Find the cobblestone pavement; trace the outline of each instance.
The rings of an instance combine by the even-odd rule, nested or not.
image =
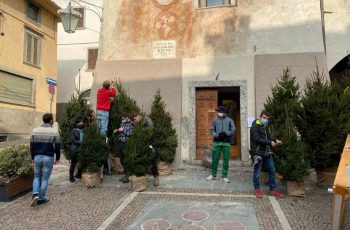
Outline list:
[[[253,205],[259,225],[261,230],[280,229],[288,229],[276,210],[271,199],[266,195],[261,199],[256,199],[252,190],[252,186],[247,183],[251,178],[251,174],[248,170],[240,172],[232,172],[230,178],[232,182],[228,185],[217,182],[207,186],[203,183],[207,170],[194,171],[194,169],[177,171],[170,177],[161,177],[161,183],[159,188],[152,185],[153,179],[149,176],[149,187],[147,191],[142,193],[133,193],[129,190],[128,185],[118,181],[119,176],[105,176],[103,185],[98,188],[88,190],[82,186],[81,182],[74,184],[68,183],[68,165],[55,166],[47,194],[52,202],[32,209],[29,205],[31,198],[30,193],[18,198],[11,202],[0,204],[0,229],[106,229],[127,229],[148,203],[152,201],[174,201],[183,202],[187,201],[204,202],[240,202]],[[287,196],[286,198],[277,200],[280,208],[280,213],[284,214],[285,218],[292,229],[303,229],[318,230],[329,229],[332,200],[332,194],[328,193],[323,189],[318,188],[315,184],[314,174],[307,182],[307,194],[305,198],[296,198]],[[284,192],[284,187],[279,185],[280,189]],[[264,187],[265,192],[269,189]]]

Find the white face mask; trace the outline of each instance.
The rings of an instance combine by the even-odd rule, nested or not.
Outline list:
[[[219,118],[220,117],[223,117],[224,115],[224,113],[218,113]]]

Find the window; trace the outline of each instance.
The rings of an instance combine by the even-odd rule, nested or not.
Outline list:
[[[211,7],[215,7],[227,5],[236,5],[236,0],[199,0],[199,6],[200,8]]]
[[[41,41],[41,37],[38,35],[27,30],[25,30],[24,53],[24,62],[38,67],[40,66],[40,53]]]
[[[40,22],[40,7],[35,4],[31,1],[28,0],[26,6],[26,15],[27,19],[28,19],[35,23],[39,24]]]
[[[85,29],[85,9],[83,8],[74,8],[75,11],[79,12],[82,16],[79,20],[77,25],[76,29]]]
[[[0,101],[5,102],[24,105],[33,105],[33,79],[28,78],[15,74],[6,71],[0,70]]]
[[[88,65],[87,69],[89,70],[93,70],[95,69],[98,55],[98,49],[94,48],[95,49],[88,49],[88,59],[87,61]]]

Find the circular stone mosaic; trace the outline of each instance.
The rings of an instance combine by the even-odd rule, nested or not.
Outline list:
[[[150,220],[143,223],[141,227],[142,230],[166,230],[170,229],[171,225],[171,223],[169,221],[161,219],[152,219],[154,220]]]
[[[216,224],[214,229],[217,230],[246,230],[246,227],[242,224],[238,222],[234,221],[225,221],[227,222],[223,222]]]
[[[198,225],[186,225],[182,226],[176,230],[205,230],[207,229],[203,227]]]
[[[204,220],[208,218],[209,216],[210,215],[206,212],[202,211],[187,211],[182,214],[182,218],[187,221],[196,222]]]

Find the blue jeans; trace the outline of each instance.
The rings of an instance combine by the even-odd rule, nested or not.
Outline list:
[[[34,159],[34,170],[33,191],[33,195],[38,194],[40,200],[45,199],[45,194],[47,189],[48,183],[53,167],[54,161],[54,157],[47,156],[43,155],[36,155]]]
[[[96,113],[96,119],[99,125],[100,129],[100,133],[103,135],[107,135],[108,126],[109,118],[109,111],[99,110],[97,110]]]
[[[261,159],[257,164],[254,165],[253,182],[254,184],[254,189],[260,189],[260,176],[263,163],[266,167],[268,171],[269,177],[269,181],[268,181],[270,188],[271,192],[273,189],[274,191],[276,187],[275,178],[275,167],[272,155],[271,155],[267,157],[262,157],[262,161]]]

